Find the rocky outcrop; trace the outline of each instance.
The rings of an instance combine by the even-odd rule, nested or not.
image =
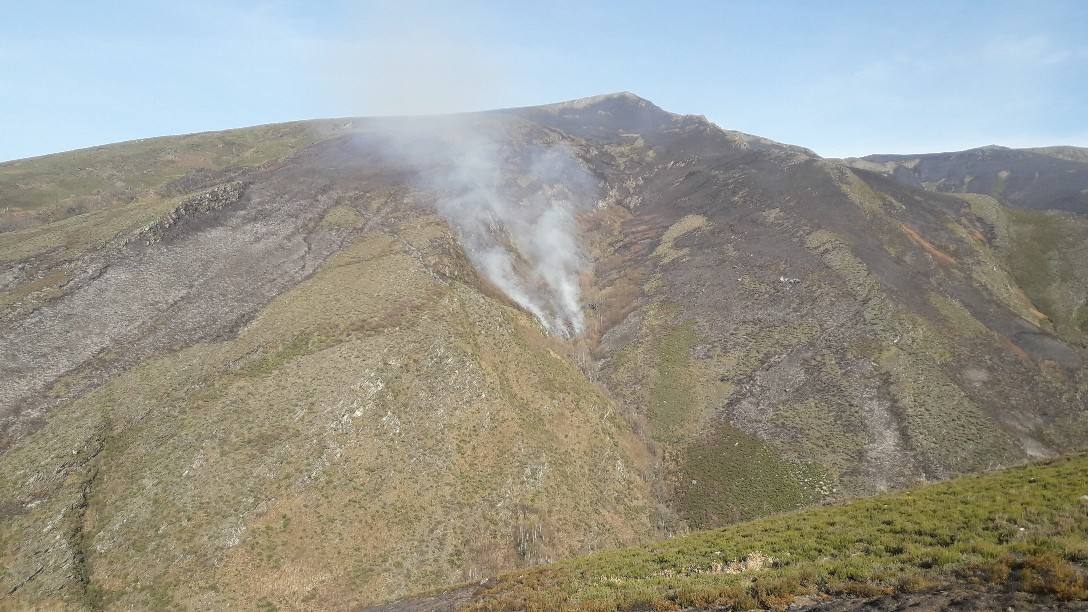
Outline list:
[[[187,198],[162,218],[136,231],[126,240],[125,244],[141,243],[147,246],[160,242],[175,225],[195,217],[212,213],[220,210],[239,201],[244,193],[247,184],[239,180],[214,187],[197,195]]]

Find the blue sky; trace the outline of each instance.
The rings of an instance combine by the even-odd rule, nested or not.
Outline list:
[[[537,104],[627,89],[675,112],[703,114],[722,126],[808,147],[825,156],[953,150],[994,143],[1015,146],[1070,144],[1088,146],[1088,1],[707,2],[329,2],[125,2],[0,0],[0,161],[135,138],[318,117],[455,111]]]

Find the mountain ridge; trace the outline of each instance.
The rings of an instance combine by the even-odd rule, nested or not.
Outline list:
[[[670,114],[628,93],[573,102],[447,117],[325,120],[156,139],[0,164],[0,339],[2,394],[0,537],[11,604],[69,607],[222,607],[253,601],[298,608],[370,603],[573,555],[1072,451],[1083,446],[1088,378],[1081,241],[1088,227],[1077,214],[1015,205],[999,194],[926,191],[897,175],[869,171],[798,148],[722,129],[702,117]],[[587,265],[576,272],[585,333],[569,341],[552,335],[480,264],[446,203],[463,195],[458,156],[478,159],[485,152],[490,194],[518,209],[574,200],[578,244]],[[561,151],[580,177],[539,171],[540,151]],[[515,228],[499,228],[495,245],[513,249]],[[517,251],[510,270],[532,268]]]
[[[627,89],[608,93],[593,95],[544,104],[505,107],[492,109],[421,115],[349,115],[333,117],[324,117],[255,124],[216,130],[185,132],[135,138],[31,156],[0,161],[0,166],[34,160],[57,155],[64,155],[116,146],[142,143],[153,140],[228,133],[238,131],[264,128],[292,126],[298,124],[331,124],[362,120],[407,120],[434,117],[466,116],[483,114],[508,113],[529,110],[575,108],[580,105],[587,105],[619,100],[625,100],[648,104],[661,112],[678,117],[693,117],[713,124],[705,115],[694,114],[688,115],[673,113],[660,108],[651,101]],[[1072,145],[1051,145],[1028,147],[1013,147],[997,144],[991,144],[966,149],[923,153],[871,153],[859,156],[829,157],[825,159],[850,163],[877,158],[914,158],[922,156],[961,154],[976,151],[994,150],[1035,152],[1073,161],[1088,161],[1088,147]],[[776,141],[753,134],[724,128],[713,123],[724,131],[765,142],[803,150],[815,157],[822,157],[813,151],[802,146]]]
[[[955,152],[914,155],[872,155],[844,160],[849,165],[890,175],[907,184],[941,192],[964,192],[998,196],[1015,206],[1042,209],[1053,209],[1081,213],[1088,211],[1088,150],[1069,146],[1039,147],[1018,149],[990,146]]]

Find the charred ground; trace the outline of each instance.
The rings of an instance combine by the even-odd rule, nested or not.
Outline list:
[[[867,165],[822,159],[807,150],[721,129],[701,117],[672,115],[629,93],[553,105],[471,115],[457,121],[504,131],[512,180],[526,147],[561,141],[597,180],[598,201],[577,220],[592,267],[581,280],[588,331],[574,342],[551,338],[474,270],[434,203],[440,198],[384,153],[381,120],[356,119],[292,124],[128,143],[1,165],[0,371],[3,589],[10,604],[219,607],[250,601],[293,607],[372,602],[563,557],[852,496],[1068,452],[1088,440],[1085,282],[1088,224],[1075,208],[1013,181],[998,194],[956,193]],[[1066,155],[1053,164],[1085,164]]]

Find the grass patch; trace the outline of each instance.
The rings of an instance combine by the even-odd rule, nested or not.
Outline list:
[[[83,206],[97,206],[106,202],[85,202],[91,198],[121,199],[140,191],[156,187],[196,169],[216,169],[231,166],[254,166],[288,153],[316,139],[314,129],[304,121],[222,131],[136,140],[27,159],[0,163],[0,192],[5,193],[5,206],[11,209],[34,209],[69,202],[74,211]]]
[[[1074,318],[1074,323],[1079,331],[1085,334],[1088,334],[1088,303],[1084,303],[1078,310]]]
[[[1009,211],[1017,230],[1014,234],[1014,247],[1015,257],[1011,259],[1014,274],[1021,285],[1042,311],[1049,316],[1053,316],[1054,307],[1047,295],[1053,274],[1050,264],[1050,252],[1059,246],[1063,240],[1059,217],[1044,212],[1021,210]]]
[[[691,369],[691,348],[695,345],[697,338],[693,321],[687,321],[662,334],[656,343],[655,349],[657,366],[656,370],[657,374],[650,392],[650,422],[655,438],[666,440],[672,439],[683,425],[696,404],[697,399],[693,390],[695,386]]]
[[[818,479],[817,470],[798,466],[786,460],[758,439],[727,425],[717,430],[710,439],[693,444],[684,450],[680,469],[681,479],[677,486],[678,509],[690,525],[697,528],[716,526],[801,507],[818,500],[803,483]]]
[[[356,229],[363,226],[363,218],[355,209],[342,205],[337,205],[329,210],[326,214],[321,223],[323,227],[346,229]]]
[[[831,506],[811,508],[644,546],[606,552],[502,577],[484,591],[472,607],[477,610],[518,609],[675,609],[690,606],[714,606],[783,608],[797,596],[816,594],[866,596],[923,590],[955,580],[984,583],[1073,600],[1086,599],[1084,544],[1088,539],[1088,502],[1084,498],[1088,476],[1088,455],[979,475]],[[746,563],[756,555],[769,560],[759,564]]]
[[[947,329],[954,334],[968,336],[985,336],[990,333],[989,329],[975,318],[963,304],[956,300],[930,291],[928,300],[940,313],[948,324]]]
[[[1082,238],[1088,226],[1084,220],[1075,215],[1031,210],[1010,209],[1009,214],[1012,224],[1010,247],[1007,258],[1013,276],[1039,310],[1053,322],[1057,333],[1065,339],[1081,343],[1088,342],[1088,306],[1081,301],[1088,288],[1088,248]]]
[[[884,351],[879,360],[880,367],[889,376],[892,392],[903,415],[909,440],[921,460],[927,464],[931,473],[947,476],[951,473],[975,470],[984,470],[993,465],[1010,464],[1019,456],[1018,445],[1008,434],[995,427],[990,417],[947,376],[937,364],[921,355],[893,346]],[[906,338],[903,344],[908,345],[912,341]]]

